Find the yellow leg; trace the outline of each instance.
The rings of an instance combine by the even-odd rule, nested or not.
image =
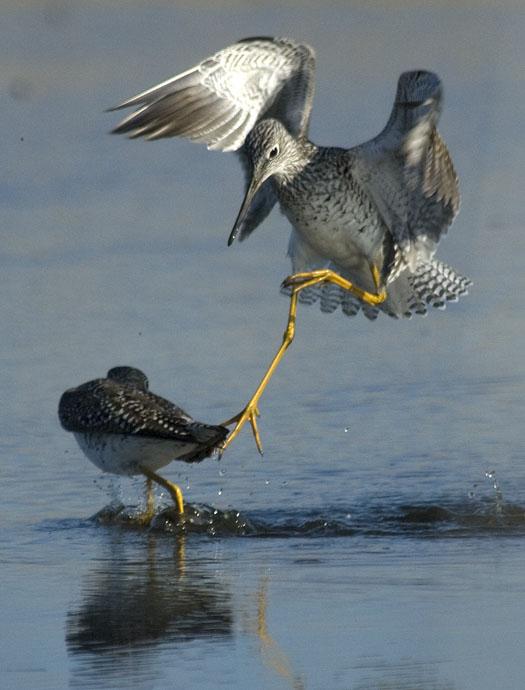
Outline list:
[[[251,425],[257,448],[262,456],[263,451],[256,419],[259,415],[258,406],[258,402],[265,388],[278,365],[283,357],[286,350],[293,340],[295,333],[295,327],[298,290],[294,288],[292,292],[287,326],[283,336],[283,341],[250,401],[243,411],[228,421],[223,423],[224,426],[236,422],[236,426],[223,444],[221,450],[221,454],[226,449],[237,436],[246,422],[249,421]]]
[[[370,263],[370,268],[376,290],[378,293],[382,294],[382,291],[380,290],[382,281],[381,276],[380,270],[378,268],[374,263]],[[385,296],[386,298],[386,293]]]
[[[165,479],[151,470],[141,465],[140,470],[148,479],[157,483],[168,491],[173,499],[180,515],[184,515],[184,505],[182,492],[179,486]]]
[[[286,278],[283,282],[283,286],[301,289],[322,282],[330,282],[350,292],[355,295],[363,301],[371,305],[377,305],[383,302],[387,296],[386,290],[383,288],[379,291],[380,278],[380,272],[374,264],[370,264],[375,286],[378,292],[374,293],[369,292],[358,287],[330,269],[324,269],[308,272],[295,274]]]
[[[364,301],[373,305],[381,304],[386,298],[386,292],[384,288],[376,294],[368,292],[359,288],[333,271],[328,269],[302,273],[298,273],[288,277],[283,282],[283,286],[292,288],[287,326],[284,333],[282,343],[255,392],[242,412],[223,423],[223,427],[235,423],[235,427],[223,444],[221,450],[221,455],[231,443],[235,439],[246,422],[250,422],[257,448],[262,456],[262,445],[257,425],[257,419],[259,415],[258,404],[260,398],[269,381],[294,338],[298,295],[300,291],[308,287],[324,282],[331,282],[351,292]],[[375,282],[380,280],[379,270],[373,265],[372,274]]]
[[[146,479],[145,488],[146,504],[145,509],[138,514],[133,517],[133,522],[139,525],[148,525],[154,517],[154,500],[152,488],[152,480],[149,478]]]
[[[153,482],[151,478],[147,477],[146,480],[146,514],[153,517],[154,513],[154,505],[153,486]]]

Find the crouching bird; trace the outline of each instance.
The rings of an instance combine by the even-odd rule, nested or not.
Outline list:
[[[197,421],[175,404],[149,391],[147,376],[141,371],[133,367],[119,366],[108,370],[107,377],[92,380],[64,392],[59,403],[58,413],[61,425],[67,431],[73,432],[78,444],[88,459],[104,472],[128,476],[141,474],[146,477],[146,509],[142,517],[145,521],[153,518],[154,508],[152,482],[156,482],[170,493],[180,515],[184,515],[184,501],[180,487],[157,474],[157,470],[175,460],[191,463],[200,461],[211,455],[226,438],[228,430],[225,426],[205,424]]]

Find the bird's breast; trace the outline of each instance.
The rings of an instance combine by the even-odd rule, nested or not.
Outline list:
[[[299,234],[317,253],[343,266],[350,266],[365,259],[371,259],[381,245],[384,230],[380,219],[368,198],[354,181],[348,171],[342,171],[337,167],[325,167],[323,169],[315,168],[305,170],[290,181],[279,186],[278,192],[281,209]]]

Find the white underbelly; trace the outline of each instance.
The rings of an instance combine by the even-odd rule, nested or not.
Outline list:
[[[327,219],[311,217],[307,214],[295,215],[288,211],[286,215],[300,236],[319,256],[348,269],[357,269],[375,253],[376,238],[371,236],[369,232],[360,232],[354,224],[344,219],[334,218]]]
[[[164,439],[159,439],[134,435],[111,434],[95,433],[90,434],[76,433],[74,435],[81,449],[91,462],[104,472],[125,475],[140,474],[139,465],[154,471],[168,464],[176,458],[191,452],[196,448],[196,444],[190,444]]]

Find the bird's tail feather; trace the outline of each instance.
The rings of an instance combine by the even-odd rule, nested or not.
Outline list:
[[[412,288],[414,294],[420,302],[438,308],[445,308],[447,302],[456,302],[461,295],[467,294],[468,287],[472,284],[471,280],[457,273],[449,266],[439,261],[433,259],[419,264],[414,272],[408,275],[408,281]]]
[[[425,315],[429,306],[444,309],[447,303],[458,301],[460,296],[467,294],[471,281],[447,265],[433,258],[417,264],[413,272],[406,268],[387,287],[387,299],[381,305],[372,306],[363,302],[351,293],[331,283],[315,285],[305,289],[299,293],[299,301],[304,304],[319,302],[322,312],[332,313],[340,306],[343,313],[348,316],[353,316],[360,311],[370,320],[375,320],[381,311],[395,318],[409,318],[414,314]],[[280,288],[283,294],[290,295],[290,288]]]

